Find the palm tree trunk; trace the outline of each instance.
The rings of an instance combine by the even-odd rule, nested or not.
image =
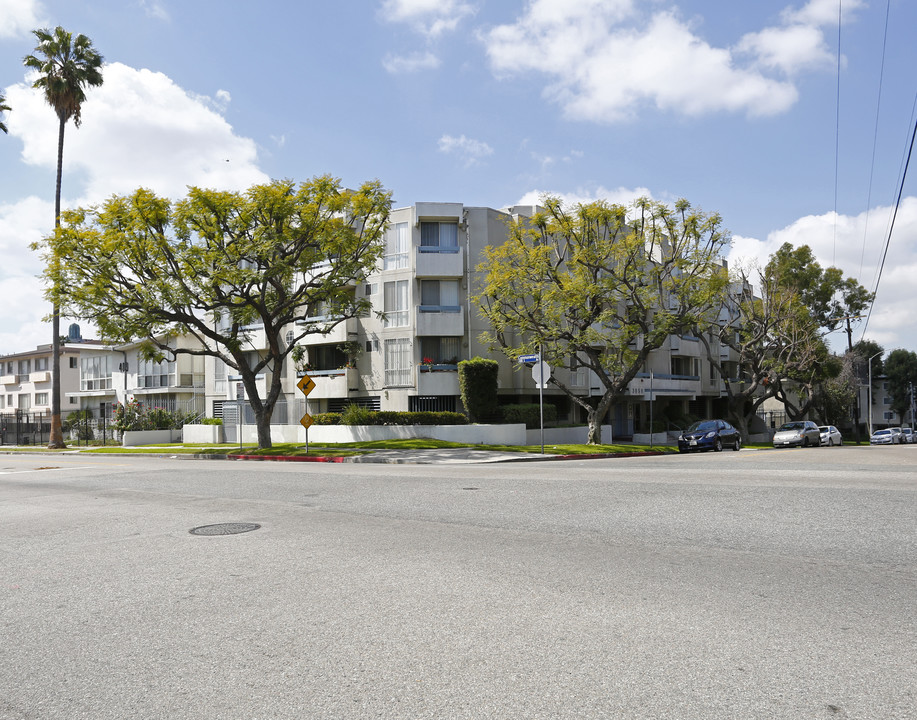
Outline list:
[[[61,413],[60,354],[60,319],[58,303],[55,299],[53,307],[52,322],[52,372],[51,423],[48,448],[57,449],[66,447],[63,439]],[[60,226],[60,213],[62,174],[63,151],[66,120],[60,117],[59,125],[58,152],[55,203],[55,230]]]

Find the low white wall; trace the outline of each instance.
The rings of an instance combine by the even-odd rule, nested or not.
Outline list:
[[[181,441],[182,434],[182,430],[147,430],[145,431],[125,431],[122,435],[122,446],[136,446],[164,444]]]
[[[651,434],[647,433],[635,433],[633,436],[633,443],[640,445],[667,445],[670,441],[667,433],[655,433]]]
[[[588,437],[588,426],[579,426],[564,428],[544,428],[544,440],[546,444],[586,444]],[[526,445],[541,445],[541,429],[528,429],[526,433]],[[613,440],[613,431],[611,425],[602,425],[601,430],[602,444],[611,444]]]
[[[187,424],[183,426],[183,443],[218,444],[224,442],[223,437],[223,427],[220,425]]]
[[[313,425],[308,431],[308,442],[313,443],[339,443],[414,438],[427,438],[473,444],[491,444],[522,445],[526,444],[525,424],[493,425],[436,425],[378,426]],[[304,444],[306,440],[306,430],[300,426],[278,425],[271,427],[271,441],[278,443],[295,443]],[[243,443],[257,443],[257,428],[247,424],[243,429]]]

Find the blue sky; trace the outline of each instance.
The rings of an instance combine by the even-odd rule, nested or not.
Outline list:
[[[783,242],[811,244],[823,266],[836,264],[872,290],[914,118],[917,6],[912,0],[843,0],[840,29],[838,0],[739,3],[723,0],[384,0],[338,3],[269,1],[257,4],[201,0],[0,0],[0,85],[12,110],[5,118],[10,135],[0,137],[0,292],[5,310],[0,319],[0,353],[19,351],[49,340],[37,279],[41,261],[25,248],[52,227],[57,120],[26,77],[21,59],[35,47],[31,28],[58,25],[89,36],[106,59],[104,86],[89,93],[80,130],[68,125],[65,152],[64,204],[88,204],[142,185],[176,198],[190,185],[240,189],[271,178],[302,179],[329,172],[351,186],[376,177],[394,192],[396,207],[423,201],[451,201],[496,207],[534,201],[545,191],[574,202],[602,198],[625,203],[642,194],[670,202],[683,196],[696,206],[720,213],[733,237],[732,266],[764,259]],[[917,183],[907,182],[866,336],[890,348],[917,349],[914,279],[917,275]]]

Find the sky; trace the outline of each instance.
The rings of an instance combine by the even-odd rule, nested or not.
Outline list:
[[[917,7],[913,0],[755,0],[353,0],[346,2],[267,0],[258,4],[219,0],[0,0],[0,89],[12,110],[1,117],[10,131],[0,139],[0,354],[29,350],[50,341],[49,306],[42,298],[40,257],[28,247],[52,231],[58,123],[21,62],[37,44],[31,30],[58,26],[88,36],[105,59],[103,86],[88,90],[80,129],[68,124],[64,152],[63,207],[87,206],[143,186],[177,199],[191,186],[241,190],[273,178],[299,181],[329,173],[351,187],[375,178],[392,191],[396,208],[427,201],[499,208],[536,202],[547,192],[572,204],[598,199],[627,204],[641,195],[672,204],[681,197],[703,211],[719,213],[732,237],[730,267],[760,265],[785,242],[810,245],[823,268],[833,265],[878,294],[868,320],[855,321],[853,339],[917,351],[917,168],[900,184],[914,125]],[[837,331],[827,337],[837,351],[846,348],[846,334]]]

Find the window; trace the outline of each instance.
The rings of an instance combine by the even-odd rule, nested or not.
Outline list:
[[[383,270],[407,268],[409,264],[410,233],[407,222],[393,224],[385,233],[385,247],[383,259]]]
[[[70,397],[68,398],[70,406],[71,405],[76,405],[78,401],[79,400],[75,397]]]
[[[104,356],[97,356],[80,358],[80,391],[112,389],[112,382],[111,356],[106,355]],[[73,361],[78,358],[72,358]]]
[[[421,280],[421,312],[460,312],[458,296],[458,280]]]
[[[21,383],[29,380],[28,376],[31,371],[31,359],[18,360],[17,376],[18,375],[17,381]]]
[[[323,371],[340,369],[347,365],[349,358],[339,345],[328,344],[312,346],[308,347],[308,354],[310,369],[316,371]]]
[[[48,399],[48,392],[42,392],[40,393],[36,393],[35,398],[35,404],[38,406],[46,406],[49,404]]]
[[[226,393],[226,388],[227,372],[226,365],[223,360],[215,357],[214,364],[214,391],[218,393]]]
[[[892,403],[892,399],[890,396],[886,396],[884,397],[883,398],[883,405],[891,405]]]
[[[31,396],[27,394],[20,394],[18,397],[18,406],[21,411],[29,411],[31,408]]]
[[[76,369],[78,366],[78,358],[72,355],[69,359],[69,367],[72,369]]]
[[[423,337],[421,340],[421,356],[425,365],[429,359],[433,364],[440,365],[456,365],[460,359],[461,345],[462,337]]]
[[[421,252],[458,252],[457,224],[453,222],[421,222]]]
[[[412,386],[411,365],[411,340],[407,338],[384,340],[385,358],[384,382],[386,386]]]
[[[671,374],[675,376],[690,377],[699,377],[699,361],[695,358],[676,356],[671,356]]]
[[[35,363],[35,371],[44,371],[48,370],[48,362],[49,358],[45,357],[36,358]]]
[[[165,360],[158,362],[151,360],[139,360],[138,365],[138,387],[143,388],[149,388],[168,387],[176,384],[175,379],[176,364],[174,360]]]
[[[384,327],[403,327],[409,324],[408,280],[397,281],[384,283]]]

